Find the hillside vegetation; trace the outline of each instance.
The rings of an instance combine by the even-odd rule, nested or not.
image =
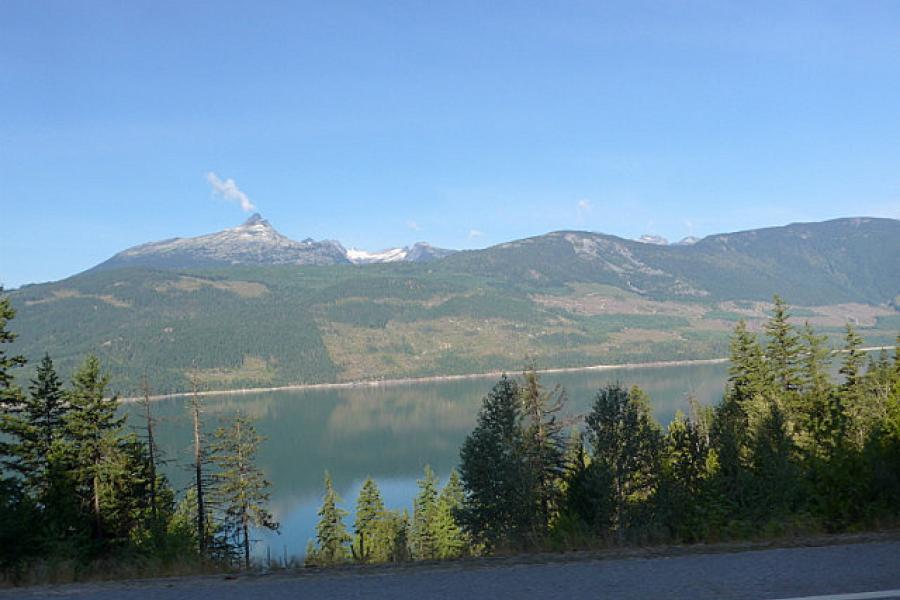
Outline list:
[[[519,368],[527,355],[549,367],[717,357],[726,355],[728,333],[739,318],[758,328],[776,290],[797,306],[795,322],[809,321],[825,333],[836,333],[848,319],[859,327],[870,345],[889,345],[898,331],[900,278],[900,221],[884,219],[847,219],[707,237],[692,246],[657,246],[586,232],[556,232],[477,251],[461,252],[434,262],[357,265],[241,265],[174,270],[139,267],[90,271],[58,282],[27,286],[10,293],[22,334],[14,348],[34,362],[49,351],[63,374],[70,374],[80,356],[94,351],[110,369],[113,390],[131,394],[144,374],[159,393],[188,389],[188,372],[193,370],[203,386],[215,389],[465,373]]]

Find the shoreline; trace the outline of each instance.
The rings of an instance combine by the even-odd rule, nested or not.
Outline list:
[[[274,392],[387,387],[496,378],[512,371],[497,370],[488,372],[464,374],[365,380],[341,382],[306,384],[291,384],[280,386],[180,392],[148,396],[151,401],[191,397],[234,396]],[[689,366],[711,365],[727,363],[729,358],[712,358],[710,359],[690,359],[670,361],[654,361],[637,363],[605,364],[576,367],[564,367],[537,369],[538,374],[555,374],[614,370],[631,370]],[[861,352],[879,351],[884,349],[891,350],[893,346],[860,347]],[[117,399],[122,403],[131,403],[144,400],[142,396],[131,396]],[[835,354],[843,353],[843,350],[836,350]]]
[[[148,396],[151,401],[197,396],[201,397],[256,394],[273,392],[390,387],[410,385],[495,378],[512,371],[496,370],[487,372],[463,374],[381,379],[309,384],[291,384],[280,386],[241,388],[226,390],[208,390],[170,393]],[[641,363],[604,364],[579,367],[567,367],[536,369],[538,374],[552,374],[627,369],[638,369],[721,364],[727,362],[728,358],[714,358],[710,359],[691,359],[672,361],[656,361]],[[144,400],[141,396],[119,397],[119,402],[130,403]]]

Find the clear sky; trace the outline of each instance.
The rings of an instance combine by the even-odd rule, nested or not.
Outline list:
[[[635,237],[647,232],[671,238],[845,216],[867,215],[900,218],[900,2],[725,2],[422,1],[326,2],[68,1],[0,1],[0,281],[8,287],[75,274],[131,245],[169,237],[196,235],[238,224],[246,218],[240,203],[214,193],[211,181],[243,195],[282,232],[294,238],[330,238],[368,250],[426,240],[444,247],[472,248],[569,227]]]

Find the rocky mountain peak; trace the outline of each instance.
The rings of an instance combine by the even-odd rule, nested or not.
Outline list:
[[[270,223],[262,217],[260,213],[257,212],[252,214],[243,224],[242,227],[250,227],[260,225],[268,227],[271,227]]]

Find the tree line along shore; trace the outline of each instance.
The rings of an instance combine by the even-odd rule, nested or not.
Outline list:
[[[482,401],[476,425],[460,447],[460,462],[443,487],[427,466],[409,512],[386,509],[376,481],[368,478],[360,491],[352,524],[327,474],[315,539],[310,541],[304,563],[315,566],[444,559],[522,551],[582,549],[631,544],[690,543],[879,528],[896,523],[900,513],[900,336],[892,358],[886,350],[867,356],[860,335],[848,324],[842,351],[834,353],[812,327],[791,325],[789,307],[778,296],[762,336],[737,323],[731,339],[728,385],[721,401],[710,407],[692,401],[665,428],[652,417],[649,396],[639,388],[616,384],[597,389],[590,412],[581,420],[565,419],[566,390],[545,387],[533,363],[518,377],[499,376]],[[130,427],[117,413],[119,399],[105,395],[108,380],[98,359],[88,355],[67,386],[60,380],[48,355],[42,360],[27,390],[15,385],[14,373],[25,361],[5,350],[15,337],[9,325],[15,314],[7,298],[0,296],[0,451],[4,469],[0,485],[0,567],[7,582],[61,581],[95,577],[154,575],[250,568],[253,530],[279,528],[268,507],[270,484],[255,461],[262,441],[251,419],[239,413],[209,436],[203,427],[202,394],[194,394],[189,405],[193,428],[192,484],[178,495],[163,473],[165,461],[155,443],[155,422],[148,388],[140,418]],[[839,364],[838,378],[831,377],[832,361]]]

